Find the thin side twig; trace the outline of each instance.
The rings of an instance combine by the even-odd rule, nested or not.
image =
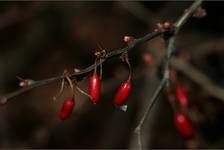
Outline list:
[[[143,148],[141,140],[141,133],[142,127],[147,117],[151,110],[151,109],[155,103],[162,90],[166,84],[167,83],[167,79],[165,76],[160,83],[152,97],[152,98],[149,103],[145,111],[145,112],[141,118],[140,122],[139,122],[137,127],[136,127],[134,132],[137,134],[137,139],[139,147],[139,149],[142,149]]]

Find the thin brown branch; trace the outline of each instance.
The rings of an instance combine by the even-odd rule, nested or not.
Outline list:
[[[193,14],[200,5],[201,5],[202,1],[203,0],[196,0],[184,13],[174,24],[175,28],[174,29],[174,34],[170,34],[168,38],[166,39],[167,41],[166,60],[165,64],[164,75],[162,80],[155,92],[151,100],[143,114],[143,115],[140,121],[135,129],[135,133],[137,134],[137,137],[139,149],[143,149],[143,147],[141,139],[141,133],[142,127],[145,121],[151,110],[153,105],[157,99],[162,90],[166,84],[169,80],[170,68],[170,61],[173,53],[175,49],[175,36],[178,32],[180,29]]]
[[[61,75],[60,77],[53,77],[48,79],[37,81],[34,82],[34,83],[27,87],[21,88],[21,89],[11,93],[5,95],[0,97],[0,103],[6,102],[10,99],[21,94],[30,90],[44,85],[49,84],[55,81],[59,81],[57,80],[62,79]]]
[[[145,120],[150,112],[153,106],[160,94],[162,90],[166,84],[168,80],[167,81],[167,77],[164,76],[164,77],[157,88],[152,97],[152,98],[149,103],[142,117],[141,118],[140,122],[139,122],[137,127],[136,127],[134,132],[137,134],[137,137],[139,149],[143,149],[142,143],[141,140],[141,133],[142,127],[145,121]]]
[[[96,63],[97,66],[114,57],[118,57],[119,56],[125,52],[129,52],[130,51],[137,45],[151,40],[165,33],[166,32],[170,32],[171,28],[170,30],[161,30],[155,31],[144,36],[144,37],[136,39],[129,45],[121,49],[115,50],[110,52],[106,54],[104,58],[103,57],[100,62],[99,59]],[[48,79],[36,81],[31,85],[27,87],[25,87],[14,92],[4,95],[0,97],[0,104],[2,101],[2,103],[7,101],[12,98],[23,93],[35,88],[46,85],[59,80],[65,78],[65,75],[59,75],[61,76],[53,77]],[[92,65],[84,69],[79,72],[75,72],[67,75],[72,79],[80,78],[82,78],[86,76],[93,70],[94,70],[95,66],[93,63]]]

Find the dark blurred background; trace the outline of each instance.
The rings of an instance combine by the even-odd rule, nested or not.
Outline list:
[[[2,95],[20,88],[16,76],[38,80],[44,79],[62,74],[65,68],[84,68],[94,63],[94,52],[99,50],[98,43],[108,52],[126,46],[122,39],[126,35],[131,35],[135,37],[141,37],[155,29],[157,23],[167,21],[174,22],[192,2],[191,1],[127,2],[112,1],[108,2],[89,2],[82,1],[78,2],[0,2],[0,91]],[[130,52],[130,61],[134,70],[133,85],[133,90],[128,100],[128,112],[123,112],[113,106],[112,101],[115,92],[120,83],[128,77],[128,67],[118,58],[114,58],[103,64],[103,77],[101,102],[97,105],[92,105],[86,97],[77,92],[75,108],[71,117],[64,122],[59,119],[58,114],[64,98],[71,96],[67,87],[62,97],[55,101],[51,98],[59,91],[60,83],[55,83],[35,89],[12,99],[8,104],[0,109],[0,148],[137,148],[135,135],[133,133],[134,129],[160,80],[160,63],[163,58],[165,46],[163,38],[158,38],[137,47]],[[202,19],[192,18],[181,30],[177,38],[177,56],[189,62],[206,75],[218,85],[224,88],[224,50],[223,28],[224,2],[217,2],[207,1],[202,4],[208,15]],[[224,148],[224,107],[223,102],[211,96],[198,85],[180,72],[177,77],[187,88],[187,93],[191,101],[190,112],[198,137],[199,148]],[[146,122],[142,135],[144,148],[187,148],[186,143],[177,132],[173,124],[173,111],[165,96],[162,93]],[[84,90],[88,90],[87,78],[78,83]],[[153,57],[152,61],[144,60],[146,53]],[[215,44],[211,47],[203,46],[208,43]]]

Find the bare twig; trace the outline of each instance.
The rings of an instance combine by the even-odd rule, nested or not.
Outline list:
[[[189,17],[191,17],[193,14],[201,4],[202,2],[202,0],[197,0],[187,9],[186,9],[184,14],[177,20],[175,24],[174,24],[177,29],[176,30],[177,33],[182,25],[183,26],[185,24]]]
[[[157,99],[163,88],[169,80],[170,68],[170,61],[173,53],[175,49],[175,36],[183,25],[184,25],[189,18],[190,17],[191,17],[197,8],[201,5],[202,1],[203,0],[196,0],[184,13],[174,24],[175,27],[174,30],[173,34],[170,34],[167,40],[168,44],[167,43],[166,58],[165,67],[164,71],[164,75],[162,80],[155,92],[151,100],[143,114],[143,115],[140,121],[135,129],[135,132],[137,135],[139,149],[143,149],[141,138],[141,133],[142,127],[146,119],[149,114],[150,110],[151,110],[153,105]]]
[[[115,50],[110,52],[105,55],[105,57],[100,60],[97,61],[96,64],[98,66],[111,58],[120,56],[122,53],[127,52],[128,52],[133,49],[136,45],[146,42],[159,36],[167,32],[173,31],[171,30],[173,29],[167,30],[162,30],[155,31],[144,36],[144,37],[136,39],[129,45],[121,49]],[[2,96],[0,98],[0,103],[4,101],[4,103],[8,101],[10,99],[14,97],[30,90],[38,87],[46,85],[59,80],[65,78],[65,75],[59,75],[61,76],[54,77],[47,79],[43,80],[35,81],[35,83],[29,86],[16,91]],[[72,79],[74,79],[82,77],[82,78],[88,75],[88,73],[94,70],[95,66],[93,63],[92,65],[86,68],[79,72],[75,72],[67,75]]]
[[[143,148],[141,140],[141,133],[142,127],[145,121],[145,120],[150,112],[153,105],[156,101],[163,88],[167,82],[167,77],[164,76],[164,77],[160,83],[152,97],[152,98],[145,111],[142,117],[141,118],[140,122],[139,122],[137,127],[136,127],[134,132],[137,134],[138,144],[139,148],[141,149]]]
[[[44,85],[51,83],[55,81],[57,81],[63,78],[64,77],[59,76],[61,77],[55,77],[43,80],[37,81],[35,81],[35,83],[27,87],[25,87],[21,89],[11,93],[5,95],[0,97],[0,103],[6,102],[10,99],[14,97],[30,90]]]
[[[182,72],[191,79],[197,83],[203,88],[207,91],[213,96],[223,101],[224,99],[224,89],[218,86],[214,83],[204,74],[185,61],[176,58],[174,59],[173,59],[171,63],[174,68]],[[198,59],[198,57],[202,57],[211,51],[214,51],[214,49],[218,51],[224,50],[223,49],[224,45],[223,43],[223,39],[215,39],[202,43],[193,47],[185,48],[191,52],[192,50],[191,56],[196,59]],[[152,23],[147,20],[148,16],[153,16],[153,13],[144,8],[144,6],[137,2],[128,3],[124,2],[120,2],[121,5],[135,16],[150,26],[151,24]],[[176,27],[181,26],[184,24],[183,19],[180,19],[179,22],[176,22]],[[180,18],[185,18],[190,16],[193,14],[186,13]],[[198,2],[191,6],[193,7],[197,7],[200,2],[199,0]],[[153,17],[153,18],[155,22],[155,17]],[[156,16],[160,16],[162,15],[158,15]]]

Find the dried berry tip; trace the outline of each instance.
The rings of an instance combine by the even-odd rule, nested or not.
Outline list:
[[[124,36],[123,41],[126,43],[130,43],[135,39],[131,36]]]
[[[19,84],[20,87],[26,87],[32,85],[30,84],[34,84],[35,81],[30,79],[24,79],[18,76],[15,77],[20,81]]]
[[[78,73],[78,72],[82,71],[78,68],[74,68],[74,72]]]

